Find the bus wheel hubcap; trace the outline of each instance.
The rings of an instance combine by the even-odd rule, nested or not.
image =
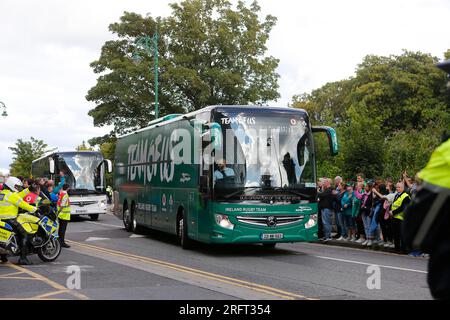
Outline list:
[[[126,210],[125,213],[125,222],[128,226],[130,223],[130,217],[129,210]]]

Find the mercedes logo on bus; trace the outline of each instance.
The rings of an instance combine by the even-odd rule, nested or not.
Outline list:
[[[267,218],[267,222],[266,222],[268,227],[275,227],[277,225],[277,221],[276,217],[272,216],[270,216]]]

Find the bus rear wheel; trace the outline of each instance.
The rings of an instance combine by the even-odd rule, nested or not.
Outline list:
[[[178,222],[178,235],[181,247],[185,250],[190,250],[193,246],[193,242],[188,236],[188,228],[186,220],[186,216],[183,212]]]
[[[145,230],[144,229],[144,228],[139,225],[136,218],[135,212],[134,209],[131,216],[132,224],[131,231],[136,234],[143,234]]]

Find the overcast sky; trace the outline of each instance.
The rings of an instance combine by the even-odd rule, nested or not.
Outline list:
[[[73,149],[84,140],[108,133],[110,128],[94,128],[92,119],[86,113],[95,106],[85,100],[86,93],[96,82],[96,76],[88,64],[98,58],[104,42],[113,38],[108,29],[108,24],[118,21],[124,10],[156,16],[168,16],[171,12],[168,6],[174,0],[63,0],[0,0],[0,100],[6,104],[9,117],[0,119],[0,172],[7,172],[12,156],[8,146],[13,146],[18,138],[29,140],[31,136],[45,141],[49,146],[65,150]],[[450,48],[450,0],[318,0],[310,1],[288,0],[259,0],[263,15],[272,14],[279,19],[271,34],[268,45],[270,54],[281,60],[278,68],[281,99],[270,105],[287,105],[295,94],[308,92],[325,84],[352,76],[358,63],[368,54],[386,55],[400,54],[402,49],[415,50],[430,53],[442,59],[445,51]]]

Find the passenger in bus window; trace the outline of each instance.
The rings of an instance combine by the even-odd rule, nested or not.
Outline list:
[[[214,172],[214,182],[219,181],[217,180],[222,180],[228,177],[234,177],[235,175],[234,170],[226,166],[226,162],[224,159],[220,159],[216,161],[216,164],[217,168]]]

